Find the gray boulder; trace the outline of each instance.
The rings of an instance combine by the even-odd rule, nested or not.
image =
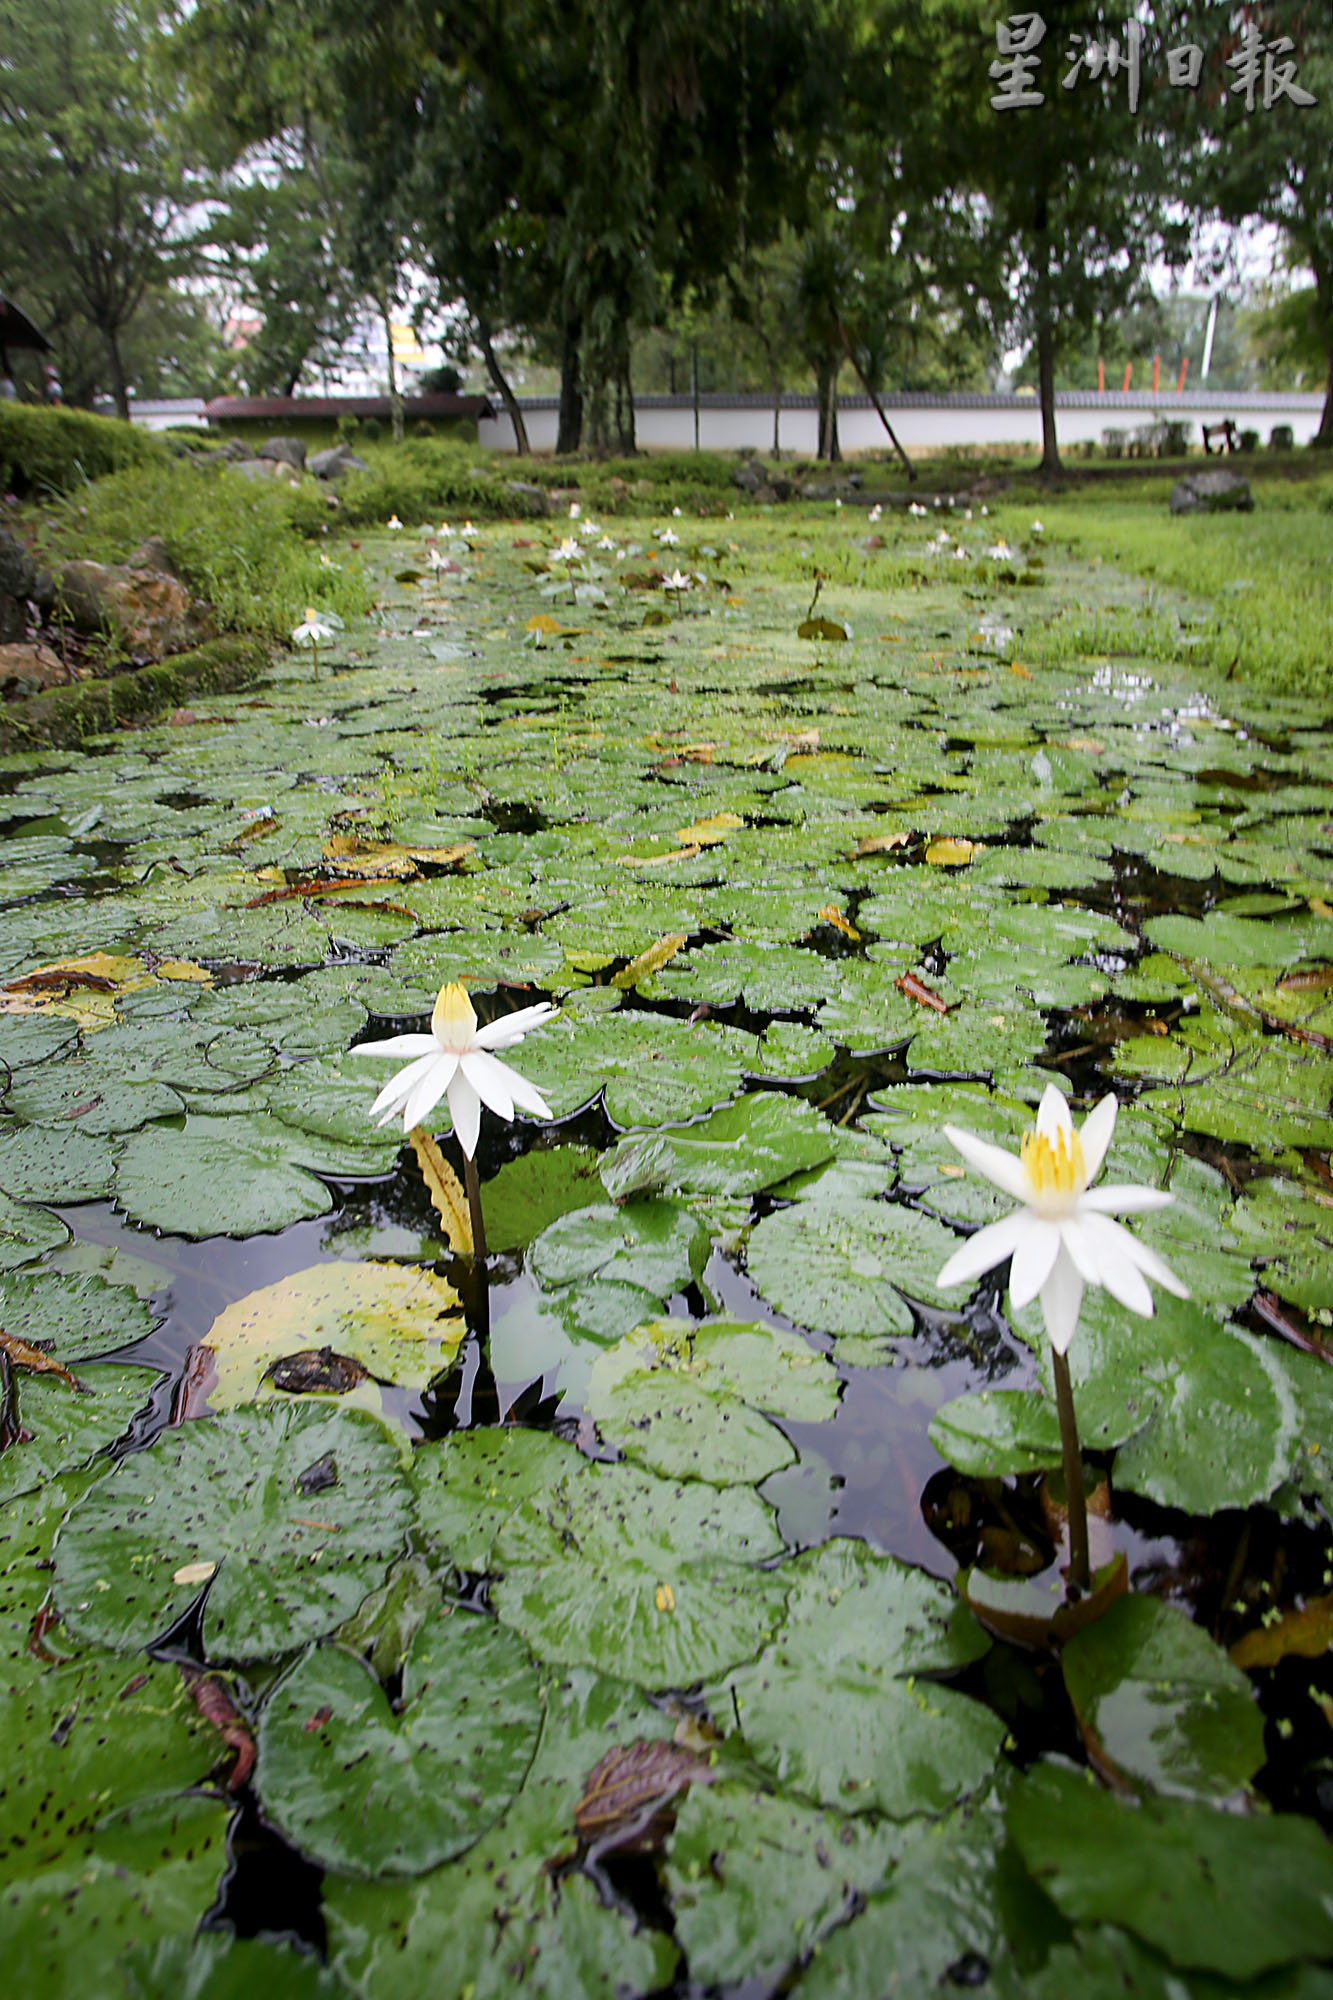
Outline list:
[[[770,484],[770,473],[762,461],[754,456],[744,459],[733,468],[731,476],[732,482],[739,490],[753,494]]]
[[[359,456],[346,443],[340,443],[332,447],[314,454],[306,463],[306,470],[319,479],[327,481],[336,480],[353,471],[366,471],[370,469],[366,461]]]
[[[1249,482],[1238,474],[1222,469],[1193,472],[1175,485],[1170,496],[1170,511],[1172,515],[1192,514],[1197,512],[1252,511],[1254,505]]]
[[[281,483],[298,484],[302,475],[300,470],[288,461],[255,457],[231,461],[231,469],[252,481],[276,480]]]
[[[302,472],[305,468],[307,452],[304,441],[296,437],[276,436],[265,441],[259,448],[256,455],[259,459],[283,462]]]
[[[535,483],[519,480],[507,480],[504,487],[505,492],[511,496],[515,513],[521,516],[536,517],[548,516],[551,512],[551,504],[547,491]]]
[[[24,544],[7,531],[0,528],[0,644],[23,639],[26,627],[25,603],[32,595],[36,582],[36,568],[30,553]]]

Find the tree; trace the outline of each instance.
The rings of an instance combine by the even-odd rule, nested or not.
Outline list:
[[[1200,112],[1204,141],[1196,160],[1195,199],[1233,224],[1257,217],[1282,229],[1289,266],[1308,269],[1314,281],[1307,322],[1308,335],[1322,347],[1326,399],[1315,444],[1333,449],[1333,19],[1324,0],[1252,0],[1223,5],[1220,0],[1197,0],[1185,10],[1183,24],[1204,54]]]
[[[126,331],[151,291],[191,268],[194,254],[184,220],[193,192],[193,163],[182,145],[178,89],[166,60],[163,12],[154,0],[126,0],[112,8],[97,0],[44,0],[40,6],[0,0],[0,274],[6,285],[32,279],[59,312],[81,316],[103,344],[106,377],[119,414],[128,416],[129,371],[124,350]]]

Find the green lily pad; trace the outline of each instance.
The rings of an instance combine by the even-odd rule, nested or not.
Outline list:
[[[809,1422],[829,1419],[836,1409],[839,1385],[831,1364],[796,1336],[762,1325],[713,1320],[694,1327],[683,1321],[656,1321],[641,1327],[594,1364],[584,1401],[605,1439],[630,1458],[669,1478],[698,1478],[719,1486],[757,1482],[795,1460],[795,1450],[761,1411]]]
[[[31,1262],[68,1242],[72,1233],[62,1220],[45,1209],[29,1206],[0,1192],[0,1270],[11,1270]]]
[[[104,1822],[81,1851],[46,1869],[8,1879],[0,1894],[10,1977],[25,1991],[39,1991],[53,2000],[88,2000],[90,1966],[96,1966],[100,1982],[115,1980],[132,1956],[156,1940],[190,1935],[213,1903],[224,1864],[228,1808],[206,1798],[189,1795],[168,1804],[156,1804]]]
[[[941,1456],[966,1476],[989,1478],[1028,1473],[1060,1466],[1062,1451],[1058,1417],[1053,1404],[1037,1392],[1018,1390],[986,1390],[953,1399],[940,1407],[929,1422],[928,1439]]]
[[[622,1207],[601,1204],[565,1214],[543,1231],[529,1250],[528,1265],[543,1288],[550,1289],[591,1281],[631,1285],[659,1299],[687,1286],[701,1274],[709,1247],[707,1231],[694,1215],[676,1202],[649,1198],[626,1202]]]
[[[1189,1617],[1154,1598],[1130,1594],[1113,1602],[1103,1615],[1076,1634],[1061,1653],[1065,1683],[1086,1738],[1097,1745],[1097,1755],[1127,1779],[1168,1796],[1225,1799],[1252,1778],[1265,1760],[1263,1720],[1247,1678]]]
[[[262,1992],[266,2000],[342,2000],[346,1990],[330,1971],[305,1952],[267,1939],[241,1939],[228,1932],[210,1931],[195,1937],[168,1938],[131,1952],[122,1968],[128,2000],[156,2000],[167,1992],[177,2000],[250,2000],[254,1993]]]
[[[1243,1817],[1172,1798],[1129,1803],[1098,1788],[1090,1777],[1053,1764],[1040,1764],[1013,1790],[1008,1811],[1008,1828],[1033,1876],[1061,1911],[1076,1924],[1117,1924],[1161,1951],[1174,1966],[1214,1971],[1240,1982],[1309,1957],[1322,1960],[1329,1950],[1333,1852],[1315,1822],[1290,1814]]]
[[[616,1201],[647,1192],[685,1196],[748,1196],[821,1164],[835,1155],[834,1131],[810,1106],[769,1092],[748,1095],[716,1111],[700,1124],[625,1138],[601,1160],[601,1178],[608,1194]]]
[[[785,1798],[729,1785],[689,1788],[668,1848],[667,1876],[678,1937],[687,1954],[692,1978],[710,1987],[773,1980],[816,1948],[844,1917],[849,1899],[875,1892],[887,1879],[903,1841],[899,1828],[852,1820]]]
[[[619,1127],[656,1126],[696,1116],[733,1097],[741,1086],[747,1042],[737,1031],[702,1024],[695,1026],[670,1017],[619,1009],[576,1021],[566,1018],[553,1022],[524,1047],[523,1073],[560,1116],[581,1106],[604,1087],[607,1112]]]
[[[249,1236],[328,1212],[333,1202],[326,1187],[292,1158],[300,1145],[280,1122],[190,1115],[183,1130],[160,1128],[132,1134],[122,1148],[115,1181],[116,1202],[132,1220],[168,1233],[196,1239],[219,1235]]]
[[[843,1811],[879,1811],[896,1818],[942,1810],[986,1781],[1004,1734],[998,1718],[979,1703],[918,1676],[967,1664],[987,1652],[990,1641],[951,1590],[891,1557],[877,1557],[859,1543],[835,1540],[791,1564],[786,1576],[793,1589],[784,1625],[755,1663],[734,1670],[710,1704],[722,1728],[736,1715],[745,1745],[789,1788]]]
[[[89,1372],[83,1394],[56,1377],[20,1375],[19,1408],[24,1434],[0,1453],[0,1495],[12,1498],[63,1472],[80,1466],[123,1436],[134,1416],[143,1408],[158,1374],[154,1370],[130,1366],[104,1366]]]
[[[650,1688],[682,1687],[718,1674],[758,1651],[779,1620],[787,1589],[784,1577],[754,1567],[782,1551],[771,1513],[748,1488],[714,1489],[696,1482],[673,1484],[627,1465],[584,1464],[557,1477],[543,1493],[522,1501],[498,1531],[490,1559],[503,1578],[492,1591],[500,1618],[520,1632],[539,1658],[557,1663],[587,1664]]]
[[[547,1149],[535,1148],[503,1166],[482,1188],[482,1203],[488,1249],[493,1252],[522,1249],[561,1216],[600,1200],[603,1191],[598,1176],[598,1155],[591,1147],[559,1146]]]
[[[128,1456],[84,1497],[67,1522],[56,1545],[56,1603],[71,1632],[126,1651],[148,1644],[187,1608],[199,1589],[198,1565],[216,1563],[203,1615],[204,1644],[211,1659],[249,1660],[282,1653],[327,1633],[347,1618],[399,1553],[410,1510],[395,1439],[375,1419],[359,1412],[276,1404],[194,1421],[164,1433],[152,1450]]]
[[[587,1881],[573,1874],[555,1888],[548,1862],[572,1844],[574,1811],[588,1775],[610,1748],[671,1735],[672,1720],[626,1685],[576,1668],[552,1678],[543,1691],[545,1715],[533,1767],[502,1820],[460,1859],[413,1881],[379,1884],[327,1879],[323,1891],[332,1966],[357,1990],[377,1992],[391,1987],[400,2000],[439,2000],[442,1966],[465,1965],[477,2000],[507,2000],[517,1990],[538,2000],[620,2000],[624,1992],[648,1993],[669,1986],[677,1953],[658,1930],[637,1929],[615,1910],[601,1906]]]
[[[306,1854],[328,1868],[364,1878],[419,1874],[462,1852],[502,1815],[527,1773],[541,1724],[537,1673],[522,1642],[489,1617],[456,1608],[441,1610],[415,1634],[403,1665],[400,1697],[392,1704],[372,1669],[339,1646],[313,1646],[303,1655],[265,1702],[259,1736],[259,1786],[266,1814]]]
[[[891,1202],[857,1199],[838,1202],[813,1198],[768,1215],[755,1227],[746,1250],[747,1270],[761,1294],[773,1306],[802,1325],[836,1335],[888,1338],[909,1333],[914,1321],[903,1294],[943,1304],[934,1279],[957,1243],[951,1231],[927,1216]]]
[[[114,1169],[114,1152],[108,1141],[74,1127],[27,1126],[9,1130],[0,1141],[0,1188],[20,1201],[71,1203],[97,1199],[108,1191]]]
[[[0,1276],[0,1325],[30,1343],[46,1347],[54,1357],[69,1366],[130,1345],[147,1335],[157,1323],[152,1313],[127,1285],[108,1283],[96,1276],[45,1271],[38,1273],[21,1272]]]
[[[501,1526],[522,1502],[541,1495],[567,1471],[577,1473],[586,1462],[574,1447],[549,1433],[509,1426],[456,1432],[440,1444],[425,1442],[413,1453],[411,1472],[419,1524],[430,1541],[441,1547],[461,1570],[483,1571],[491,1567],[491,1550]]]

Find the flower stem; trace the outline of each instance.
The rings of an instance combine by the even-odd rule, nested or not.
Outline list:
[[[1082,1464],[1070,1374],[1066,1355],[1052,1349],[1052,1357],[1062,1448],[1062,1463],[1066,1489],[1070,1537],[1070,1582],[1079,1589],[1087,1592],[1091,1585],[1087,1516]]]
[[[474,1257],[479,1267],[484,1270],[487,1257],[487,1249],[479,1183],[474,1160],[465,1155],[464,1166],[465,1188],[468,1200],[473,1242]]]

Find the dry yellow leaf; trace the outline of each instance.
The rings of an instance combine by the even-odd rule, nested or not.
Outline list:
[[[1326,919],[1333,918],[1333,905],[1321,897],[1310,897],[1309,906],[1312,912],[1318,916]]]
[[[655,1595],[655,1602],[658,1612],[674,1613],[675,1607],[674,1591],[669,1583],[658,1584]]]
[[[176,1570],[173,1575],[173,1582],[177,1585],[195,1585],[203,1583],[213,1576],[217,1568],[216,1561],[206,1560],[186,1565]]]
[[[687,934],[669,934],[662,937],[631,960],[627,966],[613,977],[611,984],[621,990],[630,990],[668,963],[687,941]]]
[[[821,921],[831,926],[853,941],[860,941],[861,934],[842,912],[836,906],[830,905],[821,908],[818,914]]]
[[[434,1139],[423,1127],[414,1126],[408,1135],[433,1207],[440,1216],[442,1230],[455,1254],[471,1255],[475,1249],[469,1207],[465,1191]]]
[[[1105,750],[1105,743],[1092,736],[1077,735],[1068,739],[1066,748],[1092,755],[1102,755]]]
[[[704,818],[676,831],[675,838],[684,846],[700,847],[715,844],[725,839],[727,834],[742,827],[744,823],[741,817],[729,811],[723,811]]]
[[[446,847],[425,847],[396,842],[363,843],[354,835],[333,835],[323,848],[324,857],[334,863],[340,873],[361,876],[404,878],[415,874],[419,865],[442,867],[454,866],[474,853],[473,843],[465,842]]]
[[[563,629],[559,620],[548,613],[538,613],[525,622],[525,631],[553,635],[559,634]]]
[[[975,853],[980,851],[980,845],[965,838],[945,837],[931,841],[926,849],[925,860],[930,865],[944,867],[960,867],[969,863]]]
[[[1033,678],[1030,670],[1017,661],[1010,662],[1010,669],[1011,673],[1017,676],[1025,678]]]
[[[858,859],[881,853],[893,851],[909,845],[914,835],[906,831],[897,831],[892,833],[869,836],[860,840],[851,852],[849,858]]]
[[[116,998],[172,980],[211,985],[213,976],[206,969],[189,960],[164,960],[151,967],[145,959],[131,955],[96,952],[46,964],[14,978],[0,992],[0,1011],[15,1014],[51,1014],[74,1020],[80,1028],[90,1033],[114,1023]]]
[[[691,844],[686,846],[675,848],[654,856],[621,855],[615,857],[616,864],[627,868],[638,869],[660,867],[684,861],[696,857],[701,850],[699,845]]]

